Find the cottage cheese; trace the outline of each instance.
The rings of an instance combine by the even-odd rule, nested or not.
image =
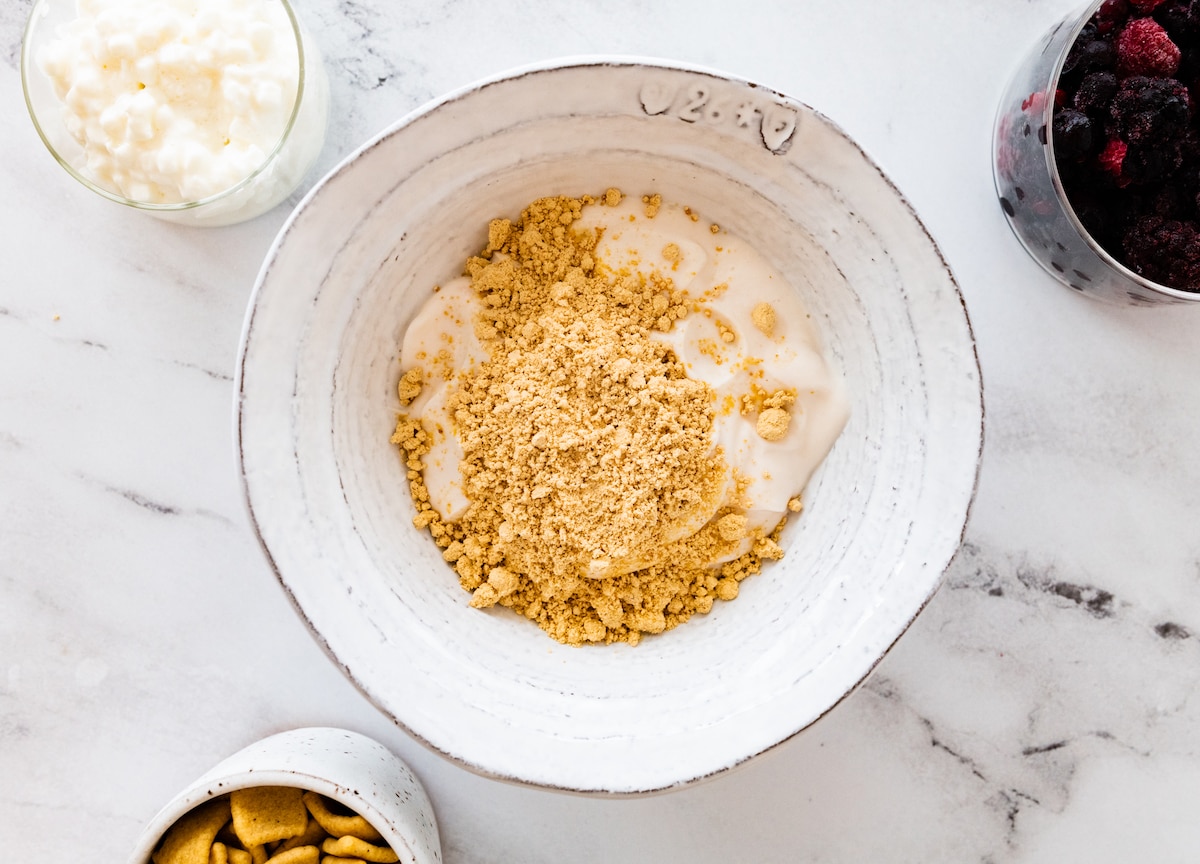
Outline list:
[[[201,201],[238,185],[268,161],[288,127],[301,87],[300,48],[288,12],[278,0],[77,0],[77,18],[63,27],[35,58],[62,103],[65,127],[82,149],[80,171],[99,186],[139,203],[166,205]],[[318,61],[305,44],[306,100],[316,102],[293,135],[304,140],[286,164],[279,164],[263,190],[241,204],[265,209],[291,190],[320,150],[327,111],[327,86]]]

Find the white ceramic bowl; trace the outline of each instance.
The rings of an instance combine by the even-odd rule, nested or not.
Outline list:
[[[758,86],[712,72],[643,61],[586,59],[526,69],[466,88],[408,116],[347,158],[298,207],[266,258],[246,320],[238,375],[237,442],[252,519],[279,578],[319,641],[374,704],[429,746],[487,775],[578,791],[634,793],[675,787],[734,766],[812,724],[860,682],[926,603],[959,543],[975,485],[982,431],[980,379],[970,326],[952,274],[914,212],[876,165],[837,127],[805,105]],[[755,246],[794,283],[824,334],[832,362],[845,376],[853,411],[848,427],[805,492],[806,510],[784,533],[785,558],[743,584],[739,598],[639,646],[565,648],[508,610],[475,611],[429,537],[412,527],[413,510],[399,456],[388,440],[397,411],[398,346],[406,325],[432,286],[460,273],[465,258],[485,245],[488,218],[511,215],[542,194],[599,192],[611,185],[689,205]]]
[[[418,779],[401,760],[375,740],[344,729],[317,727],[286,731],[255,742],[227,758],[183,789],[154,816],[141,833],[128,864],[149,864],[151,854],[166,831],[183,815],[208,800],[239,789],[263,786],[279,786],[311,790],[340,803],[364,817],[382,836],[404,864],[436,864],[441,861],[440,839],[430,800]]]

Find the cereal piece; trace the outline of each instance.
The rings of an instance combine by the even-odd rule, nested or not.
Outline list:
[[[759,436],[767,441],[778,441],[785,437],[790,424],[790,414],[783,408],[773,407],[764,409],[759,415],[756,425],[756,430]]]
[[[313,845],[305,845],[292,848],[285,851],[277,852],[268,859],[268,864],[318,864],[320,857],[320,849]]]
[[[228,847],[228,856],[229,864],[253,864],[252,856],[245,850],[234,847]]]
[[[645,214],[648,219],[654,219],[657,215],[662,204],[662,195],[656,192],[654,195],[642,195],[642,201],[645,206],[644,210]]]
[[[266,848],[265,844],[251,845],[248,850],[252,864],[266,864],[269,854]]]
[[[314,819],[309,819],[305,830],[300,834],[286,840],[275,850],[275,854],[302,846],[319,846],[321,842],[329,836],[323,827]]]
[[[620,190],[614,187],[611,187],[605,191],[603,198],[603,202],[606,206],[615,207],[621,202],[623,195]]]
[[[222,797],[204,803],[185,814],[168,829],[159,847],[151,856],[154,864],[209,864],[211,848],[218,831],[230,820],[230,804],[228,798]]]
[[[398,396],[401,404],[407,406],[419,396],[423,385],[423,373],[420,368],[414,367],[406,372],[400,379],[398,385]]]
[[[275,787],[266,786],[237,790],[229,793],[234,830],[243,845],[253,853],[252,847],[296,836],[305,830],[308,819],[302,799],[303,790],[291,787]]]
[[[382,840],[382,836],[360,815],[340,815],[333,812],[323,797],[313,792],[305,792],[302,800],[312,816],[326,832],[336,837],[351,836],[376,843]]]
[[[797,513],[801,512],[803,506],[801,498],[797,497],[792,497],[787,503],[787,508],[790,512]]]
[[[676,267],[682,260],[683,254],[678,244],[672,242],[665,245],[662,251],[662,257]]]
[[[772,336],[777,322],[775,308],[766,302],[760,302],[754,306],[751,312],[751,316],[752,322],[757,329],[768,337]]]
[[[372,845],[358,838],[349,836],[345,836],[335,839],[328,839],[322,843],[322,851],[333,856],[356,858],[376,864],[392,864],[399,860],[398,855],[387,845]]]
[[[338,857],[339,856],[326,855],[321,858],[320,864],[367,864],[367,862],[361,859]]]
[[[229,864],[229,859],[228,848],[223,842],[214,842],[210,848],[209,859],[209,864]]]

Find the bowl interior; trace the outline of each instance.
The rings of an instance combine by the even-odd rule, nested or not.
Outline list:
[[[881,173],[841,131],[809,108],[751,85],[700,71],[639,62],[548,66],[468,89],[405,121],[351,157],[308,197],[269,254],[247,320],[240,371],[239,442],[248,501],[264,546],[301,613],[334,657],[381,709],[435,748],[487,774],[573,790],[635,793],[678,785],[735,765],[812,723],[858,683],[925,603],[958,543],[974,486],[981,434],[980,383],[969,326],[954,281],[922,225]],[[466,257],[485,245],[488,218],[511,216],[540,195],[598,193],[610,186],[687,205],[755,245],[803,297],[846,384],[853,411],[844,433],[804,493],[805,511],[784,530],[785,558],[743,583],[739,598],[637,647],[565,648],[507,610],[475,611],[429,537],[416,530],[401,459],[388,440],[397,410],[398,347],[406,325],[434,286],[458,274]],[[687,120],[688,106],[702,91],[713,110]],[[796,125],[781,147],[777,130],[791,117]]]

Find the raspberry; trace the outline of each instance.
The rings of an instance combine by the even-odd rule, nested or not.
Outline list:
[[[1193,221],[1172,220],[1156,215],[1140,217],[1126,232],[1123,240],[1124,262],[1130,269],[1151,280],[1185,290],[1200,290],[1200,227]]]
[[[1123,80],[1110,108],[1111,128],[1126,142],[1147,142],[1155,145],[1182,140],[1191,117],[1190,96],[1186,87],[1176,79],[1133,76]]]
[[[1063,158],[1078,162],[1084,161],[1092,152],[1094,139],[1091,121],[1086,114],[1076,110],[1067,109],[1056,112],[1053,121],[1053,135],[1056,158]]]
[[[1118,182],[1118,185],[1126,185],[1128,181],[1122,182],[1122,166],[1128,150],[1128,145],[1119,139],[1113,138],[1107,141],[1098,158],[1100,168]]]
[[[1177,72],[1180,64],[1181,52],[1162,26],[1152,18],[1139,18],[1129,22],[1117,37],[1117,72],[1122,75],[1145,75],[1161,77],[1171,77]]]

